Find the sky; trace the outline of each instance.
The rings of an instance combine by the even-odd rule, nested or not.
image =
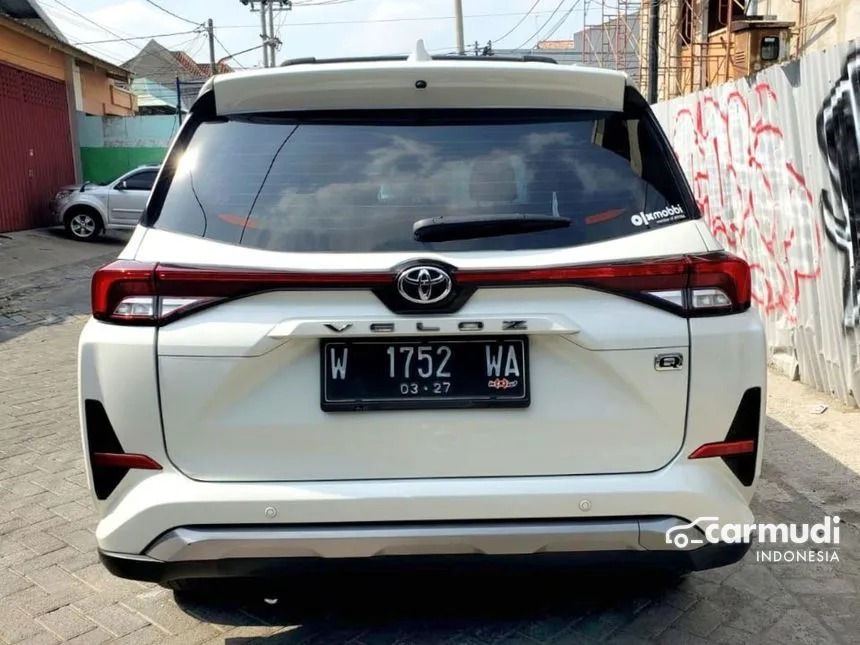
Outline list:
[[[236,68],[261,66],[262,60],[260,49],[244,54],[238,53],[260,44],[260,16],[238,0],[33,0],[39,3],[72,44],[113,63],[121,63],[133,57],[152,35],[167,48],[184,50],[199,62],[208,62],[209,55],[206,34],[194,33],[196,25],[213,18],[217,40],[216,59],[237,54],[228,64]],[[283,43],[276,60],[308,56],[327,57],[406,53],[412,49],[417,39],[422,38],[430,52],[455,51],[454,0],[294,0],[292,10],[275,15],[276,30]],[[516,48],[532,46],[538,39],[569,39],[581,27],[586,9],[591,23],[598,0],[463,0],[465,44],[492,41],[497,48]]]

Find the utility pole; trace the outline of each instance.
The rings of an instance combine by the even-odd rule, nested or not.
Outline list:
[[[292,0],[240,0],[241,5],[250,6],[251,12],[260,12],[261,35],[264,67],[274,67],[276,63],[276,50],[282,44],[275,33],[274,18],[274,12],[288,11],[292,9]]]
[[[206,29],[208,36],[210,60],[210,76],[214,76],[217,72],[217,68],[215,54],[214,24],[211,18],[206,22]]]
[[[457,53],[460,55],[465,55],[464,32],[462,0],[455,0],[455,17],[456,43]]]
[[[274,0],[267,0],[266,3],[268,7],[269,45],[270,49],[269,54],[269,59],[270,67],[276,67],[276,39],[274,23]]]
[[[262,51],[263,53],[263,66],[267,68],[270,67],[269,60],[269,35],[267,32],[267,24],[265,6],[265,0],[261,0],[260,14],[261,20],[261,36],[263,43]],[[252,12],[253,10],[253,2],[252,4]]]

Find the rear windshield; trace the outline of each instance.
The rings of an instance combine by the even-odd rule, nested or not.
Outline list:
[[[692,217],[671,161],[654,134],[653,120],[625,118],[622,114],[575,111],[515,111],[428,112],[402,111],[228,117],[200,123],[189,140],[160,208],[147,219],[157,228],[253,248],[289,252],[331,252],[488,251],[542,249],[575,246],[625,236]],[[495,215],[521,214],[567,218],[572,224],[565,228],[438,242],[416,241],[412,225],[426,218]]]

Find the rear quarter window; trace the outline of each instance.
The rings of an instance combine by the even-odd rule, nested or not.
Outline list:
[[[286,252],[481,251],[540,249],[574,246],[621,237],[697,216],[689,205],[682,183],[651,122],[615,113],[504,110],[429,112],[415,110],[288,115],[263,115],[222,118],[197,124],[177,164],[164,198],[148,218],[154,227],[247,247]],[[444,242],[416,242],[411,228],[418,219],[487,213],[549,215],[571,219],[572,225],[565,229]]]

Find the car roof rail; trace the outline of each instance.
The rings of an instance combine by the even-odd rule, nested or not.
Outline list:
[[[338,64],[349,63],[382,62],[407,61],[409,57],[402,54],[402,56],[379,56],[357,57],[326,58],[306,57],[286,60],[280,63],[281,68],[298,65]],[[454,60],[463,61],[510,62],[536,62],[554,64],[558,64],[557,60],[548,56],[532,55],[528,54],[520,56],[499,55],[473,56],[462,54],[443,54],[430,56],[432,60],[450,61]]]

